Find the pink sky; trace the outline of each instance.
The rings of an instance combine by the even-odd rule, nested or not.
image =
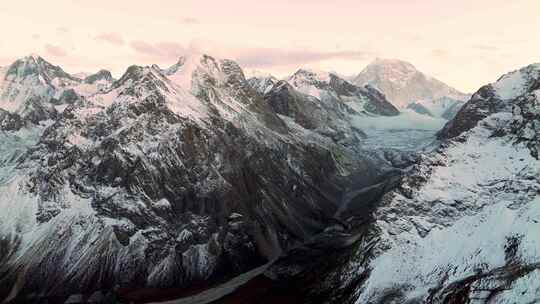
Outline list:
[[[540,1],[536,0],[342,0],[329,1],[315,0],[295,0],[254,1],[240,0],[218,1],[202,1],[79,0],[19,1],[3,0],[0,4],[0,65],[5,65],[30,53],[38,53],[53,63],[63,66],[68,72],[95,71],[101,68],[110,69],[118,78],[130,64],[148,65],[154,63],[164,66],[174,63],[178,56],[192,52],[203,52],[215,56],[238,60],[246,70],[257,69],[284,76],[303,66],[332,71],[347,75],[355,74],[376,57],[405,59],[422,70],[464,91],[473,91],[483,84],[494,81],[503,73],[540,60],[540,36],[537,32],[540,27]]]

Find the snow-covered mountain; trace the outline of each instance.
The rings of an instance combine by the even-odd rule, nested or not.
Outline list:
[[[23,122],[2,132],[0,176],[0,299],[27,301],[52,300],[63,302],[74,296],[88,297],[110,293],[118,287],[127,293],[153,288],[190,287],[201,282],[211,285],[271,261],[328,227],[346,194],[371,185],[396,172],[391,155],[370,154],[344,140],[355,136],[349,126],[333,129],[332,121],[315,119],[320,128],[311,128],[299,121],[298,112],[310,116],[307,105],[289,101],[298,111],[285,111],[270,97],[257,92],[246,80],[242,70],[235,62],[199,55],[182,58],[167,70],[152,66],[131,66],[120,79],[114,81],[106,71],[82,80],[71,76],[38,57],[25,58],[10,67],[1,93],[6,103],[28,104],[29,96],[38,96],[37,105],[50,107],[54,114],[35,122],[27,122],[24,113],[28,107],[8,107],[0,113],[1,125],[12,125],[13,116]],[[354,87],[343,96],[362,94],[363,106],[382,104],[381,109],[395,111],[379,95],[366,89],[359,93]],[[79,88],[97,83],[104,85],[91,92]],[[317,108],[318,99],[301,96]],[[341,108],[343,100],[336,99],[331,108]]]
[[[263,293],[281,303],[293,294],[292,303],[532,303],[540,301],[540,245],[537,239],[540,217],[540,156],[540,65],[530,65],[478,90],[438,134],[440,140],[421,152],[365,148],[361,139],[364,135],[359,120],[390,120],[399,112],[374,86],[357,86],[333,74],[302,69],[284,81],[267,76],[247,79],[235,61],[194,54],[163,70],[157,66],[132,66],[116,81],[106,70],[81,78],[72,76],[38,56],[27,57],[2,70],[0,92],[0,272],[0,301],[72,303],[98,301],[151,302],[200,293],[201,297],[183,302],[208,303],[230,293],[241,293],[238,301],[224,299],[223,303],[259,303]],[[443,116],[450,107],[442,106],[443,101],[423,106],[433,116]],[[409,138],[396,130],[397,137]]]
[[[405,108],[411,103],[422,101],[434,101],[443,97],[449,97],[458,100],[466,100],[468,96],[438,80],[419,71],[411,64],[404,61],[393,59],[376,59],[362,70],[352,81],[357,85],[363,85],[370,84],[384,93],[390,102],[399,107]]]
[[[2,129],[18,129],[26,125],[32,124],[36,125],[44,121],[53,120],[71,103],[76,99],[76,95],[89,96],[105,90],[111,86],[113,79],[109,72],[101,71],[84,79],[77,78],[67,73],[60,67],[51,64],[38,55],[31,55],[18,60],[11,65],[0,70],[0,109],[8,119],[3,119]]]
[[[323,102],[327,100],[332,100],[335,102],[340,102],[348,106],[357,113],[388,116],[398,115],[399,111],[389,102],[382,93],[370,85],[360,86],[356,86],[333,73],[329,73],[321,71],[316,71],[308,69],[300,69],[286,80],[297,90],[305,94],[313,96]]]
[[[262,94],[264,94],[268,92],[278,81],[279,83],[279,79],[268,73],[264,73],[259,71],[254,70],[256,71],[250,71],[248,76],[248,83],[257,91]]]
[[[358,87],[332,73],[304,69],[300,69],[285,80],[280,80],[270,75],[263,75],[259,74],[249,79],[248,83],[257,91],[262,94],[267,104],[277,113],[290,119],[290,122],[323,135],[330,137],[335,141],[348,146],[359,146],[366,135],[360,127],[358,122],[366,119],[398,115],[399,111],[387,101],[382,94],[370,86]]]

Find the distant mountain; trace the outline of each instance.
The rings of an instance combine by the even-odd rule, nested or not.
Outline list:
[[[295,88],[302,93],[313,96],[322,101],[330,99],[348,106],[358,113],[388,116],[394,116],[399,114],[399,110],[387,100],[383,94],[372,86],[368,85],[357,86],[334,74],[322,71],[316,71],[308,69],[300,69],[286,80]]]
[[[81,80],[70,75],[63,71],[60,67],[52,65],[39,56],[31,55],[15,61],[12,65],[5,68],[0,76],[0,108],[10,111],[23,111],[29,100],[46,99],[54,97],[58,91],[57,88],[72,85],[81,81]]]
[[[18,121],[18,123],[6,123],[0,126],[1,129],[20,127],[30,124],[38,124],[43,121],[55,119],[68,105],[77,100],[77,96],[89,96],[108,89],[112,84],[114,80],[109,72],[104,70],[82,79],[69,74],[60,67],[54,65],[37,55],[30,55],[16,61],[12,64],[0,70],[0,110],[9,112],[10,121]]]
[[[364,85],[369,84],[375,87],[385,94],[389,101],[398,107],[405,108],[411,103],[426,100],[436,100],[446,96],[458,100],[466,100],[468,95],[461,92],[434,78],[419,71],[411,64],[404,61],[393,59],[377,59],[371,63],[352,80],[356,85]]]
[[[382,116],[394,116],[399,114],[398,110],[386,100],[383,94],[370,86],[360,87],[354,85],[332,73],[304,69],[300,69],[285,80],[279,80],[271,75],[258,73],[253,77],[248,79],[248,83],[257,91],[262,94],[267,104],[278,114],[291,119],[288,123],[295,124],[331,138],[335,141],[347,146],[360,146],[360,140],[367,136],[358,126],[358,122],[364,119]]]

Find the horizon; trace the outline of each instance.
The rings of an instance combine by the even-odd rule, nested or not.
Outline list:
[[[271,3],[254,3],[238,0],[226,3],[199,3],[164,1],[157,7],[151,4],[120,1],[109,3],[101,0],[88,3],[82,1],[58,0],[51,3],[32,3],[33,11],[24,9],[29,1],[0,3],[0,24],[5,42],[1,42],[0,66],[5,66],[30,53],[37,53],[51,63],[59,65],[71,74],[96,72],[101,69],[108,69],[118,78],[130,65],[151,65],[168,66],[174,64],[179,56],[196,52],[237,61],[246,73],[256,70],[281,78],[305,67],[332,72],[347,76],[357,75],[363,68],[377,57],[403,60],[411,63],[420,71],[464,92],[473,92],[483,85],[494,81],[506,73],[540,61],[540,38],[529,37],[527,29],[540,27],[540,20],[533,15],[540,9],[540,3],[534,0],[496,1],[483,0],[472,3],[462,0],[447,3],[443,1],[412,0],[396,2],[391,0],[354,2],[349,0],[341,0],[331,4],[320,1],[298,1],[292,4],[282,0]],[[17,31],[7,31],[13,24],[17,24]],[[208,4],[217,9],[207,10]]]

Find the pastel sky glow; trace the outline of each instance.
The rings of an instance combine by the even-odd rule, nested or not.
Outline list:
[[[148,65],[154,63],[164,66],[172,65],[179,56],[193,52],[206,53],[217,57],[235,59],[247,70],[256,69],[284,76],[303,66],[332,71],[347,75],[357,74],[364,66],[377,57],[402,59],[411,62],[421,70],[438,78],[463,91],[475,91],[479,86],[496,80],[501,74],[540,60],[540,35],[539,0],[362,0],[281,0],[265,1],[231,0],[227,1],[119,0],[51,0],[45,1],[23,0],[1,0],[0,8],[0,65],[8,65],[16,59],[32,53],[38,53],[51,62],[62,66],[69,72],[94,72],[101,68],[110,69],[118,78],[131,64]]]

